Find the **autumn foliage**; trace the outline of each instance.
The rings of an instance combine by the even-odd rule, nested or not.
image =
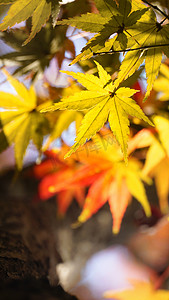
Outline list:
[[[133,197],[141,204],[148,218],[151,214],[151,204],[146,194],[145,185],[155,183],[162,214],[166,214],[168,210],[169,178],[169,121],[168,106],[169,94],[168,90],[169,78],[169,17],[165,12],[167,8],[162,0],[163,11],[147,1],[135,0],[103,0],[87,1],[77,0],[71,3],[63,4],[58,1],[39,0],[35,1],[7,0],[0,0],[0,4],[6,14],[0,25],[0,35],[5,44],[12,47],[10,52],[0,55],[2,75],[11,86],[15,92],[8,92],[0,91],[0,119],[1,123],[0,142],[0,148],[1,152],[10,146],[14,145],[16,168],[20,171],[23,166],[23,160],[29,144],[33,142],[40,154],[44,153],[45,158],[40,165],[34,165],[34,176],[40,179],[39,188],[39,198],[43,201],[56,195],[58,210],[58,215],[64,215],[74,198],[82,209],[76,225],[85,222],[108,201],[113,220],[113,233],[119,233],[122,219],[127,208],[131,204]],[[63,141],[63,132],[68,129],[71,124],[74,124],[76,134],[75,143],[70,148],[67,141]],[[55,74],[57,78],[61,78],[64,87],[53,83],[51,77],[47,78],[46,69],[50,70],[53,61],[57,70]],[[80,54],[75,55],[76,37],[83,38],[83,32],[87,41]],[[79,71],[72,71],[72,67],[58,75],[66,58],[72,65],[76,63]],[[41,75],[41,92],[36,91],[35,85],[39,80]],[[56,148],[51,145],[59,138],[60,146]],[[24,83],[18,80],[16,75],[24,75]],[[13,27],[17,23],[24,22],[19,28]],[[11,76],[11,63],[16,65]],[[62,77],[64,73],[71,77]],[[146,291],[151,287],[144,286]],[[135,286],[139,290],[139,283]]]
[[[149,221],[154,211],[158,211],[158,219],[162,218],[151,233],[147,232],[136,234],[130,242],[132,248],[142,260],[157,271],[163,272],[158,283],[136,281],[131,283],[132,288],[119,292],[107,291],[103,297],[127,300],[136,300],[169,299],[168,291],[159,289],[162,281],[168,277],[167,258],[168,225],[169,167],[169,9],[168,1],[160,0],[156,2],[144,0],[77,0],[71,1],[45,0],[0,0],[0,37],[2,41],[0,45],[0,81],[8,85],[9,91],[0,88],[0,153],[13,146],[17,172],[21,172],[24,166],[24,157],[32,143],[40,155],[29,173],[33,178],[38,179],[38,201],[45,201],[51,198],[56,198],[57,218],[64,217],[75,199],[79,214],[72,224],[73,228],[80,226],[106,205],[112,214],[112,233],[118,234],[126,211],[131,209],[133,202],[137,201],[144,212],[144,217]],[[148,195],[147,190],[148,185],[154,185],[158,199],[155,207]],[[159,251],[164,254],[163,261],[157,262]],[[74,144],[70,142],[72,134],[67,135],[73,127]],[[158,255],[152,253],[152,248],[158,249]],[[141,251],[143,246],[146,251]]]

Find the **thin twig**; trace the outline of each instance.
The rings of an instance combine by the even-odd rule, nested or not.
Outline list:
[[[7,79],[4,79],[4,80],[0,82],[0,85],[2,85],[6,83],[7,81]]]
[[[164,16],[165,16],[165,18],[169,20],[169,16],[164,12],[157,6],[150,3],[146,0],[143,0],[141,1],[147,4],[152,7],[152,8],[156,10]]]
[[[160,26],[161,25],[165,22],[167,18],[166,17],[160,22]]]
[[[103,52],[93,52],[93,56],[98,55],[107,54],[118,53],[127,52],[139,50],[145,50],[153,48],[164,47],[169,46],[169,44],[162,44],[158,45],[150,45],[142,47],[134,48],[125,49],[121,50],[112,50],[105,52],[107,51]]]

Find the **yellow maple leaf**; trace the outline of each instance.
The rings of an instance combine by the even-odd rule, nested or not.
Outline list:
[[[96,62],[98,70],[99,77],[89,74],[66,72],[65,73],[72,76],[88,90],[82,91],[71,96],[62,99],[62,101],[57,103],[46,109],[42,112],[59,109],[62,110],[88,110],[83,119],[77,135],[75,143],[65,157],[69,156],[88,140],[94,136],[103,126],[108,119],[110,127],[120,146],[124,155],[124,160],[127,161],[127,148],[129,132],[129,121],[128,116],[136,117],[143,120],[153,126],[152,122],[148,118],[137,104],[131,97],[137,92],[136,90],[124,87],[118,87],[113,84],[111,77],[100,64]]]
[[[16,94],[17,95],[1,91],[0,94],[0,107],[4,109],[4,110],[0,112],[0,119],[3,131],[5,135],[9,145],[14,144],[16,165],[19,170],[22,169],[23,159],[28,145],[31,139],[38,149],[40,149],[43,141],[43,134],[47,131],[48,125],[48,121],[38,110],[43,107],[37,105],[37,101],[36,94],[32,85],[29,90],[20,82],[12,77],[5,71],[4,71],[10,84],[16,90]],[[50,101],[47,103],[51,103]]]
[[[169,125],[169,120],[168,115],[162,116],[156,115],[153,119],[155,126],[155,131],[153,132],[147,129],[144,129],[138,132],[132,140],[130,140],[129,147],[129,153],[139,148],[149,147],[146,155],[146,159],[145,164],[143,170],[143,175],[148,175],[155,179],[155,180],[160,207],[162,212],[165,213],[168,211],[168,205],[169,183],[169,143],[168,139]]]
[[[157,195],[158,193],[160,207],[162,212],[165,213],[168,211],[168,205],[169,183],[169,145],[168,136],[169,128],[169,124],[168,115],[167,117],[161,116],[155,116],[154,119],[153,118],[158,134],[158,139],[154,136],[150,147],[147,153],[145,165],[143,171],[144,174],[149,175],[155,179],[156,186],[157,190]]]
[[[160,73],[159,77],[155,80],[154,85],[153,87],[155,91],[159,92],[158,99],[161,101],[168,101],[169,99],[169,88],[168,90],[169,82],[169,68],[166,64],[162,64],[160,68]]]

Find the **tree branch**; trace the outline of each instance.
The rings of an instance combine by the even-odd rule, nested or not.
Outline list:
[[[167,19],[169,20],[169,16],[164,12],[157,6],[150,3],[146,0],[143,0],[141,1],[147,4],[151,7],[156,10],[160,13]]]
[[[153,48],[164,47],[169,46],[169,44],[162,44],[158,45],[150,45],[142,47],[134,48],[125,49],[121,50],[112,50],[105,52],[107,51],[103,52],[93,52],[93,56],[100,55],[109,54],[118,53],[127,52],[139,50],[145,50]]]

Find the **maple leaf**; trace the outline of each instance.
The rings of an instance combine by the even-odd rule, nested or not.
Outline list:
[[[119,149],[113,145],[107,145],[106,150],[104,147],[104,141],[98,141],[97,139],[97,143],[100,143],[100,148],[99,153],[97,160],[97,174],[98,178],[95,178],[89,189],[83,208],[82,212],[78,218],[78,222],[82,223],[86,221],[95,213],[108,201],[113,219],[113,227],[112,229],[114,234],[118,233],[120,228],[122,219],[127,207],[131,200],[133,195],[143,206],[147,216],[151,215],[150,209],[144,188],[143,184],[141,181],[142,177],[139,164],[135,159],[130,159],[127,167],[120,159]],[[113,138],[109,132],[109,137]],[[99,175],[99,167],[101,168]],[[88,161],[92,164],[91,160]],[[94,165],[96,162],[94,159]],[[96,143],[97,136],[95,140]]]
[[[160,205],[160,208],[163,214],[168,212],[169,205],[168,201],[169,191],[169,158],[167,157],[166,157],[160,161],[149,173],[149,177],[150,176],[155,179],[155,182]]]
[[[145,173],[149,173],[159,162],[167,156],[168,158],[169,156],[169,142],[167,136],[168,136],[169,128],[169,123],[168,114],[167,117],[156,115],[158,116],[154,116],[153,120],[155,125],[156,132],[158,133],[158,136],[153,135],[153,139],[151,139],[151,147],[150,147],[146,156],[146,161],[144,169]],[[153,156],[153,161],[152,159]]]
[[[11,31],[1,32],[0,35],[3,41],[13,49],[10,53],[0,55],[0,61],[4,64],[12,61],[17,67],[13,74],[14,75],[20,76],[24,74],[29,74],[32,81],[40,75],[49,65],[51,60],[54,59],[57,63],[59,68],[61,68],[62,63],[65,58],[65,52],[68,51],[73,59],[75,56],[75,50],[73,42],[68,38],[66,36],[66,28],[59,26],[53,28],[51,23],[47,22],[46,26],[37,34],[33,40],[23,47],[22,45],[24,41],[27,36],[27,31],[29,31],[29,22],[27,22],[25,27],[17,29],[17,28]],[[38,46],[41,45],[41,47]]]
[[[129,124],[128,115],[139,118],[152,125],[152,123],[145,115],[141,109],[131,97],[133,95],[137,92],[136,90],[123,87],[116,89],[113,84],[110,75],[104,70],[100,64],[96,62],[97,68],[98,68],[99,78],[96,76],[88,74],[76,73],[67,71],[65,73],[74,77],[81,84],[89,90],[87,91],[82,91],[66,98],[63,98],[61,102],[57,103],[42,111],[54,110],[58,109],[65,110],[65,109],[72,110],[84,110],[89,109],[83,119],[76,138],[76,143],[72,147],[65,157],[69,156],[78,149],[79,146],[82,145],[93,136],[94,136],[96,132],[100,130],[108,119],[111,129],[120,145],[123,153],[125,161],[127,161],[127,146],[129,131]]]
[[[65,24],[73,26],[88,32],[94,33],[98,32],[87,44],[82,50],[82,53],[78,55],[75,59],[71,64],[76,62],[83,58],[88,58],[92,56],[93,52],[103,51],[111,49],[113,44],[114,46],[116,43],[116,50],[119,44],[124,50],[127,46],[128,27],[129,28],[138,21],[141,16],[148,10],[144,5],[139,6],[134,2],[133,8],[137,10],[132,11],[132,5],[130,0],[120,0],[118,7],[114,1],[105,0],[107,1],[99,0],[95,0],[96,6],[99,10],[99,14],[95,14],[91,13],[81,15],[81,16],[60,21],[57,23],[63,25]],[[112,39],[112,44],[111,43],[108,48],[105,48],[105,43],[110,36],[116,32],[116,37]]]
[[[159,92],[159,95],[157,96],[158,100],[163,101],[168,101],[169,99],[169,93],[168,89],[169,81],[169,67],[165,64],[161,64],[160,70],[160,74],[158,78],[155,80],[153,88],[156,92]]]
[[[47,159],[45,160],[39,165],[34,166],[33,171],[35,178],[42,179],[40,183],[38,188],[39,194],[39,198],[44,201],[57,194],[56,203],[57,201],[57,210],[58,216],[64,216],[68,209],[74,198],[81,208],[83,204],[85,197],[85,189],[77,184],[66,186],[67,178],[72,178],[78,167],[76,162],[74,160],[70,159],[66,161],[63,158],[63,154],[65,151],[65,147],[62,147],[62,149],[57,149],[49,151],[49,150],[45,152]],[[57,185],[57,190],[56,188]]]
[[[70,170],[69,169],[63,170],[63,173],[57,171],[53,174],[50,174],[41,181],[39,188],[41,195],[41,199],[46,199],[55,194],[71,189],[81,188],[89,186],[88,194],[84,203],[82,211],[78,219],[78,225],[86,221],[95,213],[108,201],[113,219],[113,233],[118,234],[123,216],[132,196],[133,196],[140,202],[144,209],[147,216],[151,215],[150,207],[146,195],[142,179],[147,181],[147,178],[142,176],[140,167],[141,167],[140,163],[134,159],[130,159],[127,167],[122,161],[122,156],[112,134],[109,130],[105,132],[105,129],[103,137],[96,136],[93,141],[88,143],[87,148],[83,147],[79,150],[78,155],[74,154],[71,159],[78,163],[78,167]],[[39,174],[43,174],[43,168]],[[64,149],[61,149],[63,155]]]
[[[162,116],[156,115],[153,119],[155,126],[155,131],[151,132],[150,130],[146,129],[141,130],[132,140],[129,144],[129,151],[133,151],[139,148],[149,147],[146,155],[146,159],[145,164],[143,170],[143,174],[148,175],[155,179],[155,182],[161,210],[165,214],[168,210],[169,178],[168,172],[169,162],[169,144],[168,140],[169,124],[169,119],[168,115],[166,116]]]
[[[158,135],[158,140],[155,136],[154,138],[150,148],[149,149],[146,156],[146,160],[145,165],[143,170],[144,174],[148,174],[155,179],[156,186],[159,199],[160,207],[162,212],[165,213],[168,211],[169,203],[168,205],[169,183],[169,177],[168,173],[169,163],[169,143],[168,139],[169,125],[169,119],[167,115],[167,117],[159,116],[155,116],[154,119],[155,128],[156,128]]]
[[[116,84],[118,85],[125,79],[132,75],[139,67],[145,60],[145,67],[147,79],[147,90],[145,95],[144,100],[145,101],[149,95],[155,80],[159,72],[162,58],[162,53],[169,56],[168,48],[169,42],[169,24],[162,25],[162,23],[157,22],[156,16],[152,10],[149,10],[143,15],[133,27],[128,30],[129,36],[127,44],[128,52],[127,52],[121,65]]]
[[[3,131],[9,145],[11,145],[14,143],[15,154],[16,164],[19,171],[22,167],[23,159],[27,147],[31,139],[39,150],[40,150],[43,140],[43,136],[46,132],[48,127],[48,123],[46,118],[38,111],[37,101],[35,92],[33,86],[28,90],[26,88],[22,83],[15,79],[11,76],[4,70],[8,80],[11,85],[15,90],[17,94],[15,95],[1,91],[0,94],[0,106],[5,109],[0,112],[0,119]],[[4,150],[2,146],[1,151]]]
[[[107,52],[128,51],[121,65],[120,71],[116,82],[117,86],[135,72],[145,60],[145,65],[147,80],[147,90],[144,98],[144,102],[148,97],[159,71],[163,53],[169,56],[168,48],[169,42],[169,24],[162,25],[164,21],[158,22],[152,9],[148,10],[144,5],[139,6],[139,2],[133,1],[131,6],[131,1],[127,0],[120,0],[118,6],[112,1],[96,1],[96,5],[100,13],[98,14],[93,14],[85,15],[67,20],[60,21],[60,24],[66,24],[77,27],[83,30],[93,32],[98,32],[86,45],[82,50],[82,53],[75,58],[72,63],[74,63],[80,60],[90,58],[93,54],[105,53]],[[112,39],[108,40],[111,35],[117,33]],[[102,13],[101,9],[103,9],[103,13]]]
[[[155,290],[152,284],[150,283],[139,281],[135,281],[130,282],[133,283],[133,287],[127,290],[117,292],[111,291],[104,293],[104,297],[107,298],[115,298],[119,300],[136,300],[134,299],[141,300],[168,300],[169,298],[169,291],[165,290]]]
[[[30,17],[32,17],[32,28],[31,32],[29,36],[24,43],[24,45],[28,43],[30,41],[46,22],[48,20],[51,13],[54,18],[53,22],[55,26],[57,15],[59,11],[59,1],[57,0],[24,0],[18,0],[12,1],[0,0],[0,4],[6,4],[11,3],[7,16],[5,17],[0,25],[0,30],[5,30],[10,27],[14,26],[17,23],[19,23],[26,20]]]

